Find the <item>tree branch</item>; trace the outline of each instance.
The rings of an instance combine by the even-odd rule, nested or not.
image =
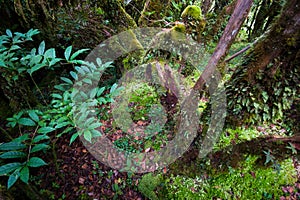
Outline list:
[[[213,54],[206,67],[200,78],[197,81],[193,88],[195,90],[201,90],[205,83],[205,82],[209,82],[210,79],[214,73],[220,60],[225,57],[228,52],[229,47],[230,47],[239,31],[243,23],[247,16],[253,2],[253,0],[238,0],[236,4],[236,6],[230,19],[218,44],[216,49]]]

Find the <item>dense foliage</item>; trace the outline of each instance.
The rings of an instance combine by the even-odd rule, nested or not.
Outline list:
[[[111,141],[118,151],[131,155],[159,151],[167,146],[179,133],[182,110],[179,98],[176,94],[177,84],[181,84],[185,96],[204,75],[196,68],[204,68],[210,58],[204,57],[218,57],[214,53],[234,10],[240,1],[206,0],[149,0],[145,1],[129,0],[82,1],[72,0],[67,2],[42,0],[35,3],[27,0],[0,1],[3,23],[0,27],[0,130],[0,198],[14,199],[24,195],[28,199],[227,199],[277,199],[300,198],[300,193],[297,152],[299,148],[300,74],[299,51],[300,47],[299,4],[296,0],[285,1],[254,0],[250,11],[240,30],[234,43],[217,61],[221,85],[226,85],[227,111],[226,122],[217,141],[205,157],[199,157],[202,139],[209,136],[210,125],[216,112],[211,110],[219,103],[213,100],[219,91],[210,92],[211,82],[201,89],[199,101],[195,112],[200,115],[196,137],[188,150],[170,165],[148,173],[141,174],[113,169],[96,160],[84,146],[105,137]],[[160,49],[141,50],[128,52],[114,60],[102,60],[96,56],[93,62],[83,58],[99,43],[125,30],[149,26],[164,28],[154,36],[176,39],[185,34],[202,47],[203,52],[200,67],[194,67],[181,51],[177,54]],[[137,66],[149,63],[153,83],[136,82],[120,88],[120,77]],[[127,113],[120,113],[123,123],[132,122],[132,127],[121,127],[116,116],[115,105],[123,98],[130,96],[123,105]],[[134,45],[140,45],[139,37],[132,31]],[[169,72],[174,72],[185,81],[179,83]],[[164,80],[164,85],[155,84],[155,76]],[[108,156],[108,163],[116,162]],[[227,53],[233,56],[226,60]],[[118,40],[118,48],[123,46]],[[151,42],[158,42],[155,37]],[[95,83],[100,76],[100,83]]]

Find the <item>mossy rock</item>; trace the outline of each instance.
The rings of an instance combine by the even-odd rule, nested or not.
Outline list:
[[[200,7],[195,5],[190,5],[188,6],[187,6],[184,10],[181,15],[182,18],[185,18],[190,17],[196,20],[202,20],[203,18],[202,12]]]

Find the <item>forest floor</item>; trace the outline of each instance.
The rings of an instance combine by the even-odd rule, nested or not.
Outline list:
[[[59,138],[56,144],[60,148],[56,149],[57,159],[57,167],[53,158],[49,157],[44,159],[48,161],[48,165],[39,169],[36,175],[41,180],[40,188],[46,191],[51,191],[54,199],[113,199],[126,199],[141,200],[145,198],[137,191],[138,180],[142,175],[135,175],[131,176],[124,172],[120,172],[105,165],[98,161],[89,153],[80,140],[77,140],[70,145],[68,137],[64,136]]]
[[[57,140],[56,145],[60,149],[56,149],[56,160],[57,166],[55,163],[55,159],[49,153],[47,157],[43,158],[48,162],[48,165],[41,168],[36,172],[35,176],[40,182],[39,189],[49,194],[54,199],[127,199],[138,200],[147,199],[138,191],[137,187],[142,174],[137,174],[131,175],[125,172],[120,172],[105,165],[95,159],[83,145],[81,141],[77,140],[69,146],[69,140],[67,136],[63,136]],[[281,197],[281,200],[288,199],[293,200],[299,198],[300,186],[300,163],[293,159],[295,168],[297,172],[298,182],[293,186],[287,186],[282,188],[287,197]]]

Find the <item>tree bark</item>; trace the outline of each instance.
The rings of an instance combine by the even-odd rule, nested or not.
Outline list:
[[[269,63],[277,57],[281,55],[286,55],[289,49],[297,46],[299,42],[300,37],[300,3],[296,0],[292,0],[287,3],[286,7],[281,15],[279,19],[273,26],[271,30],[264,40],[256,44],[250,56],[247,57],[252,59],[247,65],[248,72],[247,75],[247,81],[254,83],[255,81],[255,76],[260,70],[264,70]],[[249,61],[249,59],[246,60]]]

